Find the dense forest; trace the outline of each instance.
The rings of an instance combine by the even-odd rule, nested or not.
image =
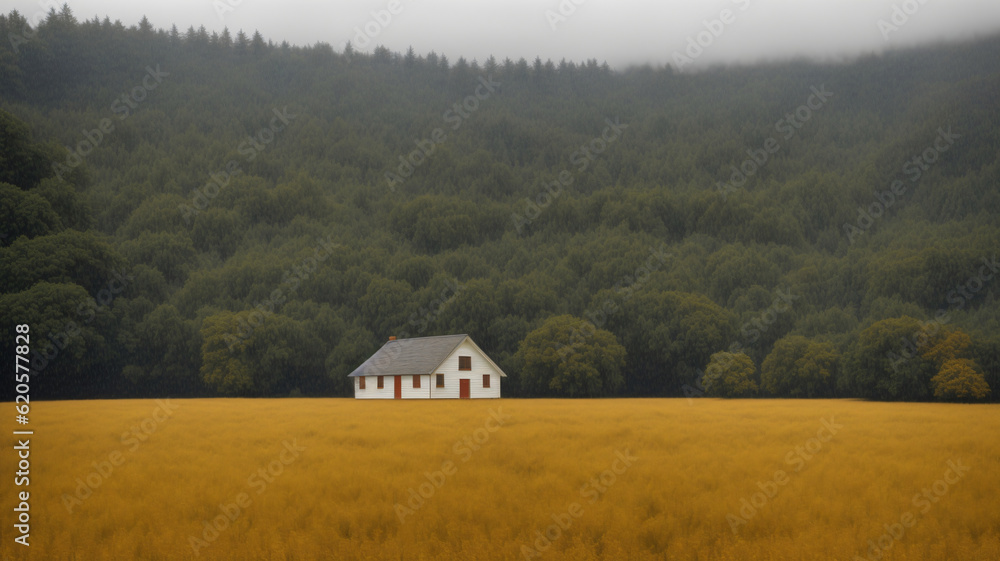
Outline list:
[[[687,72],[668,66],[613,69],[597,61],[449,60],[441,54],[274,44],[258,32],[215,33],[75,17],[67,6],[33,23],[15,11],[0,17],[0,354],[8,368],[15,362],[15,325],[29,324],[32,398],[352,395],[347,375],[391,337],[468,333],[506,372],[504,396],[700,396],[857,397],[887,400],[996,400],[1000,391],[1000,261],[1000,37],[887,52],[836,64],[797,60]],[[9,399],[14,383],[4,383],[0,398]]]

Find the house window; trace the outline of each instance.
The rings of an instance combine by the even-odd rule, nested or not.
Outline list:
[[[412,386],[414,389],[418,389],[421,387],[421,383],[420,376],[418,375],[413,375],[412,380]]]
[[[472,369],[471,364],[471,356],[459,356],[459,371],[469,371]]]
[[[443,374],[436,374],[436,387],[439,388],[443,388],[445,387],[444,376]]]
[[[359,388],[360,390],[364,390],[365,388],[365,377],[363,376],[361,377],[359,377]]]
[[[384,383],[383,376],[378,376],[377,379],[377,388],[379,389],[383,389],[384,387]]]
[[[490,375],[486,374],[487,375],[483,375],[483,388],[490,388]]]

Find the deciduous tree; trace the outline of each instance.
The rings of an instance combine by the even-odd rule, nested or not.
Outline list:
[[[756,374],[756,367],[750,357],[743,353],[733,353],[726,351],[722,351],[713,354],[706,368],[703,383],[706,390],[706,395],[717,397],[735,398],[744,397],[754,397],[758,392],[758,385],[755,380]]]
[[[519,353],[523,367],[521,373],[522,388],[533,395],[579,397],[598,397],[612,395],[620,389],[623,383],[622,370],[625,364],[625,350],[612,333],[602,329],[598,329],[588,321],[568,315],[551,317],[526,337],[520,348]]]

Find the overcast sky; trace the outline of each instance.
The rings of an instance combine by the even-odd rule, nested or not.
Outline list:
[[[129,26],[138,22],[144,14],[158,28],[176,24],[182,32],[192,25],[218,31],[257,30],[267,39],[301,45],[327,42],[339,51],[349,39],[359,51],[371,51],[378,43],[402,53],[411,45],[419,55],[434,51],[447,55],[453,61],[459,56],[482,61],[492,54],[497,57],[583,61],[592,57],[620,68],[633,63],[650,62],[657,65],[682,61],[685,68],[703,67],[711,63],[797,57],[837,58],[938,40],[953,40],[1000,31],[1000,0],[415,0],[342,0],[336,1],[276,0],[80,0],[67,2],[78,19],[108,16]],[[30,18],[56,0],[16,1],[2,3]]]

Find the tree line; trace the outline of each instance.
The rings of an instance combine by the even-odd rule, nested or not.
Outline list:
[[[683,72],[669,66],[613,69],[597,61],[451,60],[441,54],[274,44],[258,32],[216,33],[76,18],[66,6],[33,23],[15,11],[0,17],[0,312],[5,334],[17,324],[31,324],[33,384],[39,398],[248,395],[351,395],[346,376],[390,337],[467,333],[508,373],[504,396],[699,396],[858,397],[891,400],[995,400],[1000,386],[1000,329],[995,276],[1000,206],[1000,111],[994,98],[1000,84],[1000,38],[896,51],[836,64],[799,61]],[[830,94],[786,140],[781,127],[817,90]],[[402,160],[410,163],[405,181],[391,182]],[[13,344],[2,344],[0,354],[12,363]]]

